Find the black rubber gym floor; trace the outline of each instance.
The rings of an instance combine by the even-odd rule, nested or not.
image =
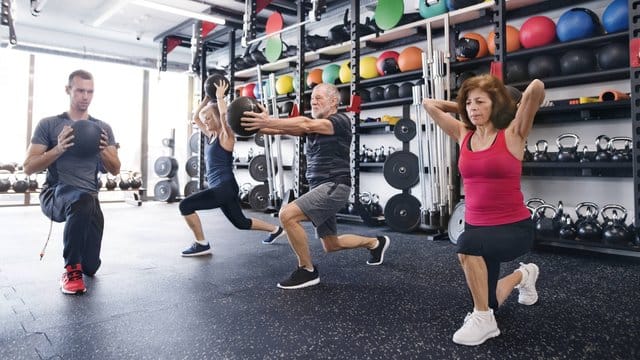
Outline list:
[[[339,224],[342,232],[390,235],[392,242],[382,266],[366,266],[367,251],[358,249],[324,255],[319,240],[311,240],[312,253],[320,271],[321,284],[304,290],[280,290],[275,285],[293,270],[297,262],[284,237],[272,245],[261,245],[263,233],[236,230],[217,210],[201,213],[207,234],[213,241],[214,255],[201,258],[181,258],[179,252],[192,238],[175,205],[149,202],[137,208],[123,203],[103,204],[106,220],[102,257],[103,265],[96,277],[86,281],[88,292],[82,296],[62,295],[57,284],[62,271],[61,244],[62,224],[54,224],[52,239],[42,262],[38,256],[50,225],[37,206],[0,208],[2,232],[0,246],[0,359],[636,359],[640,358],[640,263],[636,259],[536,251],[519,260],[538,263],[541,270],[538,286],[541,302],[529,307],[518,304],[516,293],[500,308],[497,318],[502,335],[476,347],[458,346],[450,340],[472,306],[455,255],[454,246],[444,241],[428,241],[424,234],[398,234],[385,227],[370,228],[357,224]],[[502,269],[507,273],[518,267],[515,261]],[[268,215],[248,212],[267,220],[277,221]]]

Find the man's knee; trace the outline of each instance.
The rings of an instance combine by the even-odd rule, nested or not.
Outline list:
[[[299,209],[298,207],[293,205],[293,203],[289,203],[281,208],[278,215],[279,215],[279,219],[284,226],[288,223],[293,222],[297,222],[297,217],[299,213]]]

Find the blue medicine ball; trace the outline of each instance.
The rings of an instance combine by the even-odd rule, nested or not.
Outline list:
[[[596,14],[591,10],[584,8],[574,8],[563,13],[556,23],[556,35],[561,42],[565,42],[587,38],[604,33],[603,32],[602,26]]]
[[[102,130],[94,121],[88,120],[77,120],[70,126],[73,130],[74,139],[73,140],[74,145],[68,149],[68,152],[78,157],[85,158],[94,156],[98,154],[100,150],[99,148]]]
[[[612,33],[627,30],[628,28],[628,23],[629,9],[627,0],[614,0],[607,6],[602,16],[602,21],[604,28],[608,33]]]

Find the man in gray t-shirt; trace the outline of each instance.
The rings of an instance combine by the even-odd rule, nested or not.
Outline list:
[[[338,113],[339,93],[335,85],[324,83],[314,86],[311,97],[311,106],[312,118],[301,116],[283,119],[271,118],[263,108],[261,113],[245,112],[242,118],[242,125],[249,130],[258,129],[265,134],[285,134],[307,137],[306,147],[307,171],[306,176],[309,181],[310,191],[282,207],[279,214],[280,221],[285,229],[291,246],[298,258],[298,268],[285,280],[277,284],[284,289],[298,289],[318,284],[320,280],[317,268],[312,261],[306,232],[300,223],[307,220],[312,222],[326,252],[357,248],[366,248],[370,252],[367,264],[372,265],[382,264],[385,252],[391,240],[386,236],[368,237],[351,234],[337,235],[336,213],[348,203],[350,192],[350,148],[352,137],[350,118],[344,114]]]
[[[100,252],[104,221],[98,198],[98,171],[108,172],[116,176],[120,170],[120,162],[112,129],[108,124],[89,116],[88,109],[94,93],[93,76],[84,70],[76,70],[69,75],[66,91],[70,99],[70,106],[68,111],[59,115],[42,119],[35,128],[24,164],[24,170],[27,175],[47,170],[46,182],[40,195],[40,202],[43,213],[53,221],[66,222],[63,235],[65,268],[61,281],[61,291],[66,294],[77,294],[86,292],[82,273],[92,277],[101,265]],[[81,145],[88,143],[86,147]]]

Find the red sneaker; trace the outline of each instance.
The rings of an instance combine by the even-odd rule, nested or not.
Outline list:
[[[73,265],[69,265],[65,267],[66,270],[63,274],[60,282],[61,290],[64,294],[81,294],[86,292],[86,288],[84,284],[83,279],[81,264],[77,264]]]

